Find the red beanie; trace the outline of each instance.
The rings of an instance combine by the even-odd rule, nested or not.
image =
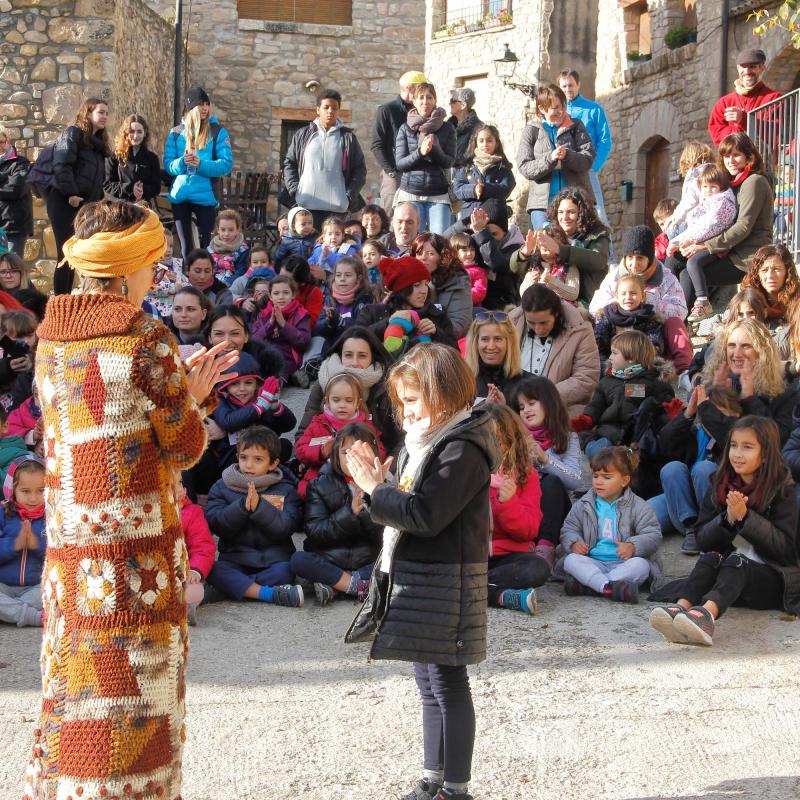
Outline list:
[[[424,263],[420,260],[411,256],[404,256],[396,259],[382,258],[378,266],[383,277],[385,287],[391,292],[395,293],[412,286],[416,283],[430,280],[430,274]]]

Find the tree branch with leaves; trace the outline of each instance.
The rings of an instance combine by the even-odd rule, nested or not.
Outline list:
[[[748,15],[748,20],[754,19],[758,24],[753,27],[753,34],[759,36],[764,36],[775,29],[780,29],[789,32],[791,36],[791,41],[794,48],[800,49],[800,0],[785,0],[774,10],[758,9]]]

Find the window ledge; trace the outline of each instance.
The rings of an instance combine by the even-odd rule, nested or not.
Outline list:
[[[239,31],[250,31],[274,34],[284,33],[308,35],[338,37],[347,37],[353,35],[353,25],[336,25],[248,19],[238,19],[238,27]]]
[[[439,38],[430,37],[430,44],[436,44],[450,42],[454,40],[461,40],[477,36],[507,31],[515,27],[514,22],[508,24],[484,28],[474,31],[467,32]]]
[[[623,71],[623,84],[629,84],[634,81],[653,75],[692,60],[695,56],[697,49],[697,43],[689,43],[679,48],[664,50],[656,55],[650,60]]]

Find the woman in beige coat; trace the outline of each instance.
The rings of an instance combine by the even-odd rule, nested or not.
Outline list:
[[[522,293],[521,306],[510,312],[510,319],[519,332],[521,344],[521,368],[528,372],[549,378],[555,385],[572,416],[581,414],[600,378],[600,358],[592,326],[584,320],[577,308],[561,300],[553,290],[541,284],[535,284]]]

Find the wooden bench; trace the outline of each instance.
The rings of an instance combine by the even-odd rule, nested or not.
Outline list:
[[[241,214],[243,221],[243,233],[245,241],[251,246],[257,242],[271,247],[278,239],[277,228],[274,221],[268,217],[268,206],[271,196],[277,195],[281,180],[280,174],[256,172],[237,172],[220,179],[219,190],[219,209],[235,209]]]

